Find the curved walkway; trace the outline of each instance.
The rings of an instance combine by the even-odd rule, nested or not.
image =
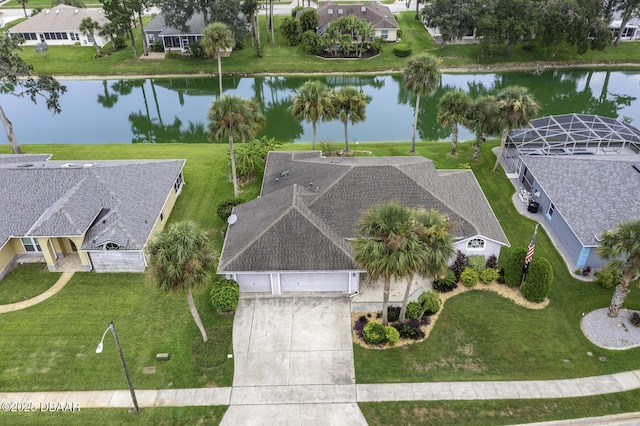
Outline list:
[[[74,274],[74,272],[63,272],[55,284],[44,292],[32,298],[19,302],[11,304],[0,305],[0,314],[24,309],[37,304],[51,297],[60,291],[68,282]]]

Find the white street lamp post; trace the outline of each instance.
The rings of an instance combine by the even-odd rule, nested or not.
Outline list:
[[[132,400],[137,414],[140,414],[138,403],[130,376],[125,360],[124,356],[115,328],[113,321],[110,321],[108,328],[105,331],[99,344],[96,349],[96,353],[101,353],[103,350],[103,345],[104,339],[106,335],[109,330],[112,332],[116,346],[118,350],[120,358],[128,385],[131,395]]]

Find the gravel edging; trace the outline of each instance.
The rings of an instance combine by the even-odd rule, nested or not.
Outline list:
[[[624,350],[640,346],[640,327],[636,327],[631,324],[630,317],[636,311],[625,309],[621,309],[617,318],[612,318],[607,315],[609,308],[601,308],[583,315],[581,322],[581,327],[583,332],[589,341],[602,348],[614,350]]]

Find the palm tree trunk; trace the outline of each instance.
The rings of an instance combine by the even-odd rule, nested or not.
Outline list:
[[[343,122],[344,124],[344,128],[345,146],[344,155],[346,155],[349,151],[348,132],[348,126],[346,118]]]
[[[414,120],[413,124],[412,137],[410,151],[411,154],[415,154],[415,143],[417,127],[418,116],[420,99],[420,95],[417,95],[416,99],[416,103],[414,115]]]
[[[5,114],[3,109],[0,104],[0,119],[6,132],[7,138],[12,148],[14,154],[22,154],[22,152],[19,144],[13,130],[12,124]]]
[[[419,8],[420,0],[415,0],[416,2],[416,7],[415,20],[419,20],[420,19],[419,14]]]
[[[274,26],[273,24],[273,14],[274,0],[270,0],[270,26],[271,34],[272,46],[276,47],[275,46]]]
[[[450,152],[450,156],[452,157],[456,157],[457,155],[458,130],[458,127],[457,122],[454,121],[452,124],[452,140]]]
[[[315,150],[316,134],[316,121],[313,121],[312,125],[313,133],[312,146],[312,150]]]
[[[476,138],[475,142],[473,146],[473,159],[476,160],[479,158],[479,153],[480,153],[483,136],[482,133],[476,133]]]
[[[237,179],[235,159],[234,148],[233,137],[231,133],[233,129],[229,128],[229,135],[230,153],[232,172],[232,176],[234,192],[234,196],[236,199],[239,195]]]
[[[623,277],[620,283],[616,286],[615,291],[610,304],[609,309],[608,316],[614,318],[618,317],[619,310],[630,291],[628,287],[629,285],[629,280],[625,277]]]
[[[499,164],[505,147],[506,141],[507,136],[510,131],[510,127],[506,127],[503,131],[501,142],[497,154],[496,162],[493,168],[494,173],[497,169]]]
[[[400,323],[404,323],[406,318],[406,310],[410,293],[413,280],[413,275],[409,280],[406,287],[402,305],[401,308],[399,316],[399,321]]]
[[[390,288],[390,280],[385,278],[383,293],[382,319],[382,324],[386,326],[388,323],[388,307]]]
[[[219,83],[219,95],[222,96],[222,81],[221,62],[221,54],[219,51],[217,54],[218,69]]]
[[[190,289],[187,293],[187,298],[189,307],[192,315],[197,326],[201,333],[204,342],[208,342],[208,337],[205,330],[198,312],[194,302],[193,295]]]

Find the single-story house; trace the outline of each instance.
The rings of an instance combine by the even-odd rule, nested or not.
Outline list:
[[[143,272],[147,264],[144,249],[151,237],[164,227],[184,183],[182,172],[185,160],[57,161],[50,160],[48,155],[0,155],[0,179],[3,183],[2,197],[0,197],[0,278],[4,275],[15,261],[44,260],[51,271],[58,270],[58,260],[70,256],[77,256],[83,270],[93,270],[97,272]]]
[[[633,19],[626,24],[624,28],[622,33],[621,40],[631,40],[640,39],[640,28],[639,30],[640,23],[640,19]],[[613,36],[615,39],[620,31],[620,27],[623,21],[619,20],[615,20],[608,24]]]
[[[165,51],[169,51],[174,50],[183,52],[187,52],[189,44],[198,41],[202,38],[202,32],[206,25],[204,21],[204,17],[202,13],[196,13],[186,22],[187,30],[168,27],[165,23],[164,13],[158,13],[146,26],[144,30],[149,46],[156,42],[160,42],[163,44]]]
[[[217,272],[237,281],[242,292],[264,292],[276,295],[286,292],[319,292],[334,291],[352,294],[358,292],[362,269],[354,262],[354,253],[350,240],[359,235],[357,224],[365,210],[377,204],[395,201],[409,207],[434,208],[448,216],[456,248],[467,254],[498,255],[502,246],[508,246],[509,242],[471,170],[436,170],[432,161],[423,157],[361,157],[327,158],[317,151],[303,152],[272,152],[268,155],[260,197],[235,207],[231,216]]]
[[[363,19],[372,24],[375,33],[374,37],[382,39],[386,41],[393,42],[398,40],[398,31],[400,28],[395,18],[387,6],[377,3],[355,4],[338,4],[331,2],[327,2],[318,6],[316,11],[318,16],[318,24],[317,33],[322,34],[330,23],[344,16],[352,15],[359,19]]]
[[[106,18],[102,9],[92,9],[78,8],[61,4],[49,9],[46,9],[15,26],[8,30],[11,35],[22,35],[26,45],[35,45],[43,41],[50,45],[73,45],[78,43],[84,46],[93,46],[94,40],[100,47],[108,44],[108,38],[102,36],[95,32],[93,36],[84,34],[78,29],[83,19],[88,17],[97,22],[102,26],[109,22]]]
[[[640,216],[640,155],[634,154],[627,155],[555,156],[531,156],[523,157],[524,168],[521,173],[526,173],[530,186],[532,199],[540,205],[538,213],[558,237],[564,251],[572,262],[571,267],[581,269],[586,267],[601,268],[605,262],[596,254],[602,233],[615,227],[622,221],[637,220]]]

